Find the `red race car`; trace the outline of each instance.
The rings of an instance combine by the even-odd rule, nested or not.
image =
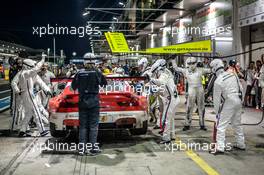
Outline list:
[[[100,88],[100,115],[99,130],[105,129],[109,130],[122,129],[128,129],[132,135],[146,134],[148,126],[147,101],[146,97],[138,94],[134,90],[135,82],[141,81],[143,79],[140,77],[116,77],[111,74],[111,77],[107,77],[108,84],[105,88]],[[71,89],[71,83],[72,79],[52,79],[52,82],[56,82],[58,91],[58,95],[50,99],[48,109],[50,116],[49,115],[50,129],[51,135],[54,137],[64,137],[72,130],[77,130],[79,125],[78,106],[78,92]]]

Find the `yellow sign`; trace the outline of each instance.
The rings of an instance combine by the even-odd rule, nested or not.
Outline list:
[[[212,40],[206,40],[202,41],[192,42],[180,44],[168,46],[156,48],[151,48],[146,50],[146,53],[162,53],[166,54],[167,53],[169,54],[174,53],[178,53],[182,54],[187,53],[207,53],[212,52],[211,41]]]
[[[124,33],[114,32],[106,32],[105,35],[106,38],[110,48],[113,53],[133,53],[152,54],[175,54],[194,53],[208,53],[212,52],[212,47],[211,40],[208,40],[193,42],[184,43],[180,44],[155,48],[146,49],[146,51],[130,51],[126,40],[123,34]]]
[[[5,69],[4,72],[5,79],[4,77],[5,80],[9,80],[9,72],[10,70],[9,69]]]
[[[112,52],[115,53],[125,53],[130,52],[130,50],[128,46],[127,42],[123,34],[124,33],[112,32],[106,32],[105,35],[108,43]]]

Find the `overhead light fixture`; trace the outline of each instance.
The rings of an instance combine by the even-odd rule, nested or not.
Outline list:
[[[174,9],[170,8],[166,9],[156,8],[126,8],[125,10],[128,11],[143,11],[141,10],[148,11],[163,11],[163,12],[175,10],[182,11],[186,11],[186,9],[176,8],[172,8]],[[103,12],[108,11],[117,11],[124,10],[123,8],[101,8],[89,7],[84,9],[87,9],[85,10],[95,11],[99,11]]]
[[[81,15],[86,16],[90,14],[90,11],[86,11],[88,12],[85,12]]]
[[[205,7],[210,5],[211,4],[211,0],[210,2],[205,3],[204,6]]]
[[[123,7],[125,7],[125,4],[122,2],[120,2],[117,4]]]
[[[113,17],[113,20],[118,20],[117,17]]]
[[[215,41],[233,41],[233,37],[215,37],[215,39],[214,37]]]
[[[183,18],[182,17],[181,22],[192,22],[192,19],[190,18]]]

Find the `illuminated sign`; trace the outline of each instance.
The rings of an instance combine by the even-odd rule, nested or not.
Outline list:
[[[160,53],[169,54],[178,53],[182,54],[187,53],[207,53],[212,52],[211,41],[212,40],[206,40],[202,41],[192,42],[180,44],[168,46],[156,48],[151,48],[146,50],[146,53]]]
[[[146,49],[146,51],[130,51],[126,40],[123,34],[124,33],[112,32],[106,32],[105,35],[106,38],[110,48],[113,53],[134,53],[153,54],[175,54],[194,53],[208,53],[212,52],[211,41],[212,40],[208,40],[193,42],[184,43],[180,44],[167,46],[155,48]]]
[[[127,42],[124,35],[122,34],[124,33],[114,32],[106,32],[105,35],[110,48],[113,53],[125,53],[130,52],[130,50],[128,46]]]

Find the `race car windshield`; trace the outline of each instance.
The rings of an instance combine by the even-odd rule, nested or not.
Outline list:
[[[129,86],[129,83],[127,81],[107,80],[108,83],[107,86],[103,87],[104,90],[108,92],[117,91],[124,91],[127,86]],[[69,87],[70,91],[73,92],[73,89],[69,86],[71,86],[71,82],[65,83],[67,82],[61,82],[57,84],[59,85],[58,86],[56,94],[60,94],[65,88]]]
[[[107,79],[108,84],[107,85],[103,87],[99,87],[100,92],[102,92],[102,90],[104,90],[103,92],[124,92],[130,91],[134,88],[132,87],[136,87],[139,82],[138,81],[136,78],[130,80],[129,78],[127,79],[123,79],[119,77],[116,77],[112,79],[111,78]],[[68,91],[74,92],[74,91],[71,87],[71,85],[72,79],[53,79],[52,82],[53,85],[57,84],[56,85],[56,89],[54,89],[55,95],[58,95],[62,93],[66,88],[70,90]]]

